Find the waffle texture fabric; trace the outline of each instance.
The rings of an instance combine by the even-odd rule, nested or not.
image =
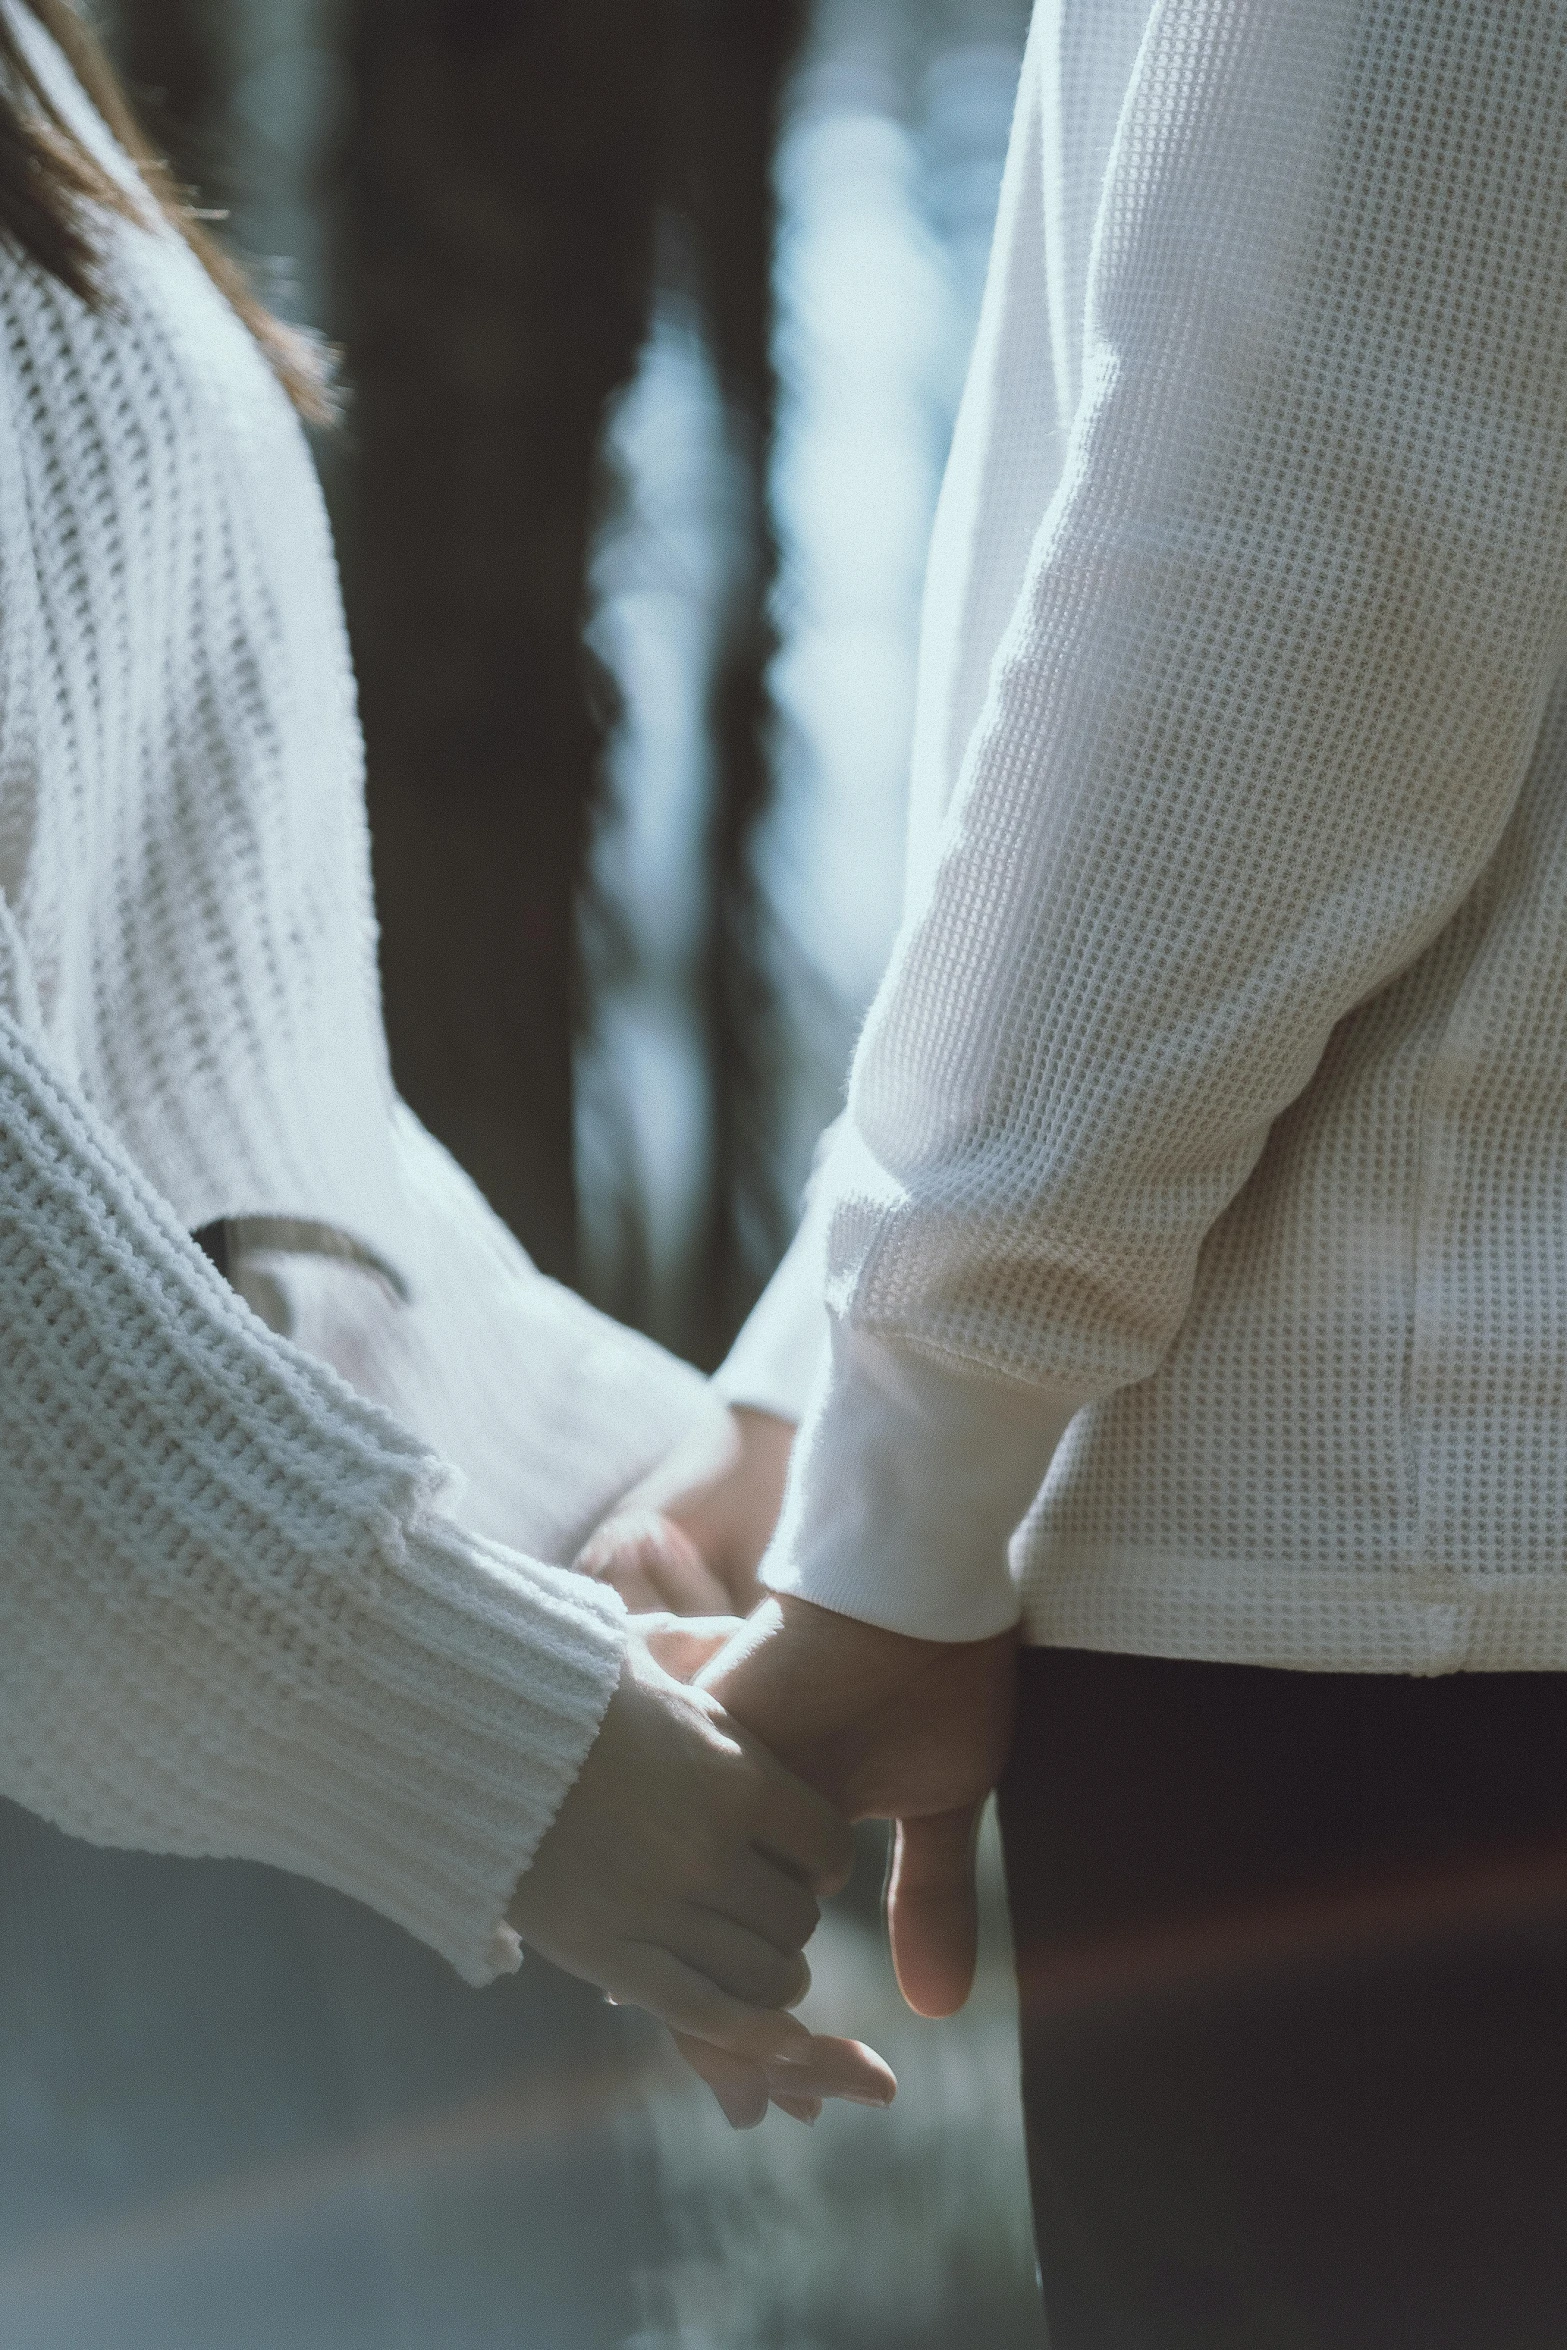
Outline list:
[[[768,1581],[864,1619],[933,1638],[979,1637],[1021,1619],[1034,1642],[1299,1667],[1421,1672],[1567,1665],[1567,8],[1470,0],[1039,0],[1028,46],[980,328],[934,534],[924,612],[906,918],[865,1030],[809,1233],[723,1374],[724,1391],[780,1406],[789,1362],[821,1355]],[[826,1354],[790,1339],[819,1314],[825,1259]]]
[[[101,1843],[270,1861],[354,1893],[435,1946],[475,1983],[518,1963],[504,1906],[593,1740],[623,1658],[623,1609],[604,1589],[518,1551],[523,1534],[555,1560],[689,1421],[705,1383],[540,1277],[467,1181],[393,1097],[379,1018],[357,723],[331,550],[309,454],[286,399],[184,245],[161,227],[103,223],[113,305],[95,314],[13,254],[0,255],[0,1373],[0,1791]],[[187,1233],[219,1216],[307,1219],[343,1231],[395,1274],[406,1301],[359,1267],[293,1272],[318,1356],[278,1338],[216,1275]],[[32,17],[5,0],[58,104],[130,187],[130,171]],[[525,1492],[511,1455],[539,1472]]]

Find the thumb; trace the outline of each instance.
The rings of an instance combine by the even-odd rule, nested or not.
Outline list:
[[[915,2013],[932,2018],[954,2013],[964,2004],[972,1985],[977,1953],[976,1847],[982,1802],[951,1811],[897,1822],[887,1896],[888,1929],[895,1972],[905,2001]]]
[[[633,1628],[661,1668],[682,1682],[691,1682],[724,1647],[741,1628],[741,1619],[730,1615],[683,1616],[669,1613],[636,1615]]]

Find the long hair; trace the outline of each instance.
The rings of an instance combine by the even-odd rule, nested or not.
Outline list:
[[[34,72],[16,36],[0,12],[0,239],[58,280],[90,306],[102,309],[113,297],[100,275],[99,225],[104,212],[135,217],[133,204],[61,116]],[[103,49],[68,0],[27,0],[27,5],[60,47],[98,111],[138,170],[151,201],[192,252],[252,335],[300,414],[312,423],[330,422],[334,406],[323,356],[310,338],[271,315],[241,268],[212,238],[142,129]]]

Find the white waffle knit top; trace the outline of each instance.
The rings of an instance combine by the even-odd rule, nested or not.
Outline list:
[[[871,1621],[935,1638],[982,1636],[1021,1618],[1034,1642],[1321,1669],[1567,1668],[1567,11],[1558,0],[1039,0],[1027,53],[983,315],[931,551],[922,650],[906,917],[853,1067],[846,1116],[803,1237],[723,1376],[727,1393],[806,1415],[769,1581]],[[809,1400],[790,1390],[820,1280],[811,1251],[825,1238],[831,1347]]]
[[[423,1936],[478,1982],[518,1960],[502,1910],[590,1744],[620,1668],[623,1610],[607,1591],[521,1553],[563,1562],[603,1508],[705,1407],[701,1380],[546,1282],[392,1092],[379,1018],[357,724],[331,553],[309,453],[278,385],[189,252],[164,228],[103,223],[113,304],[95,313],[14,254],[0,257],[0,1790],[84,1837],[172,1852],[259,1857],[345,1888]],[[186,1235],[223,1216],[323,1223],[361,1245],[393,1273],[285,1255],[252,1264],[304,1343],[280,1339],[223,1284]],[[61,106],[128,185],[128,168],[20,0],[4,0]]]

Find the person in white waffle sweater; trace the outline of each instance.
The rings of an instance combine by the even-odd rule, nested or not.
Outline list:
[[[520,1935],[623,2000],[778,2065],[781,2102],[809,2119],[825,2086],[885,2099],[891,2079],[869,2056],[816,2043],[793,2016],[819,1891],[848,1867],[845,1823],[704,1698],[662,1670],[616,1595],[567,1569],[585,1529],[708,1403],[699,1377],[546,1282],[392,1091],[379,1015],[357,717],[325,516],[297,414],[321,402],[307,351],[264,314],[159,177],[101,57],[66,0],[0,0],[0,1484],[0,1793],[80,1837],[164,1853],[259,1858],[354,1894],[434,1946],[474,1985],[517,1967]]]
[[[1001,1812],[1019,1957],[1031,2161],[1051,2345],[1544,2345],[1567,2325],[1567,832],[1567,10],[1546,0],[1037,0],[981,320],[930,553],[918,690],[906,911],[799,1238],[718,1380],[737,1412],[721,1470],[676,1460],[644,1492],[665,1525],[604,1528],[587,1562],[640,1603],[740,1598],[771,1591],[746,1639],[706,1677],[740,1716],[849,1808],[903,1815],[892,1929],[913,2003],[934,2014],[961,2000],[970,1968],[972,1811],[1006,1753],[1015,1677],[1022,1697]]]

